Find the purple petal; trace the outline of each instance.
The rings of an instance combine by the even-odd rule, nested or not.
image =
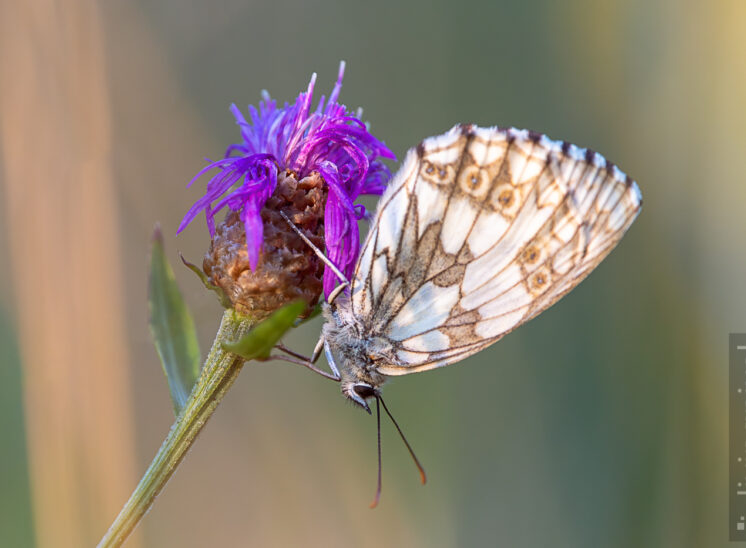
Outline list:
[[[252,272],[256,269],[263,240],[263,225],[261,219],[260,211],[261,207],[258,207],[258,200],[247,201],[241,214],[242,220],[245,226],[247,250],[250,265]]]

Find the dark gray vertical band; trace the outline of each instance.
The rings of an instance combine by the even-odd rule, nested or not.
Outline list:
[[[731,333],[729,337],[729,488],[729,537],[731,541],[746,541],[746,333]]]

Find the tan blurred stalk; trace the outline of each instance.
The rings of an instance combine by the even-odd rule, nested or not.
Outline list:
[[[124,341],[118,224],[110,162],[110,120],[101,19],[94,1],[61,2],[42,0],[35,2],[7,2],[0,4],[0,108],[2,116],[0,141],[4,165],[5,225],[9,240],[11,273],[24,366],[25,402],[36,538],[39,546],[70,547],[93,545],[135,482],[127,350]]]

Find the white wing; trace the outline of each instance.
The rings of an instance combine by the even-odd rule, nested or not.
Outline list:
[[[531,319],[572,289],[612,250],[638,214],[642,203],[639,188],[631,179],[598,154],[524,130],[476,127],[461,125],[440,136],[428,139],[407,154],[404,164],[379,202],[374,222],[364,244],[352,284],[352,310],[362,327],[363,337],[379,337],[390,343],[396,364],[389,359],[376,365],[381,374],[400,375],[454,363],[493,343],[525,321]]]

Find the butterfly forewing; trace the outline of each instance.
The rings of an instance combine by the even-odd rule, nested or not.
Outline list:
[[[352,308],[365,337],[386,338],[394,350],[397,362],[380,365],[377,370],[386,375],[399,375],[446,365],[460,360],[494,342],[553,303],[574,287],[611,251],[639,212],[642,200],[636,184],[598,154],[523,130],[458,126],[441,136],[428,139],[411,152],[379,203],[375,219],[364,244],[352,284]]]

